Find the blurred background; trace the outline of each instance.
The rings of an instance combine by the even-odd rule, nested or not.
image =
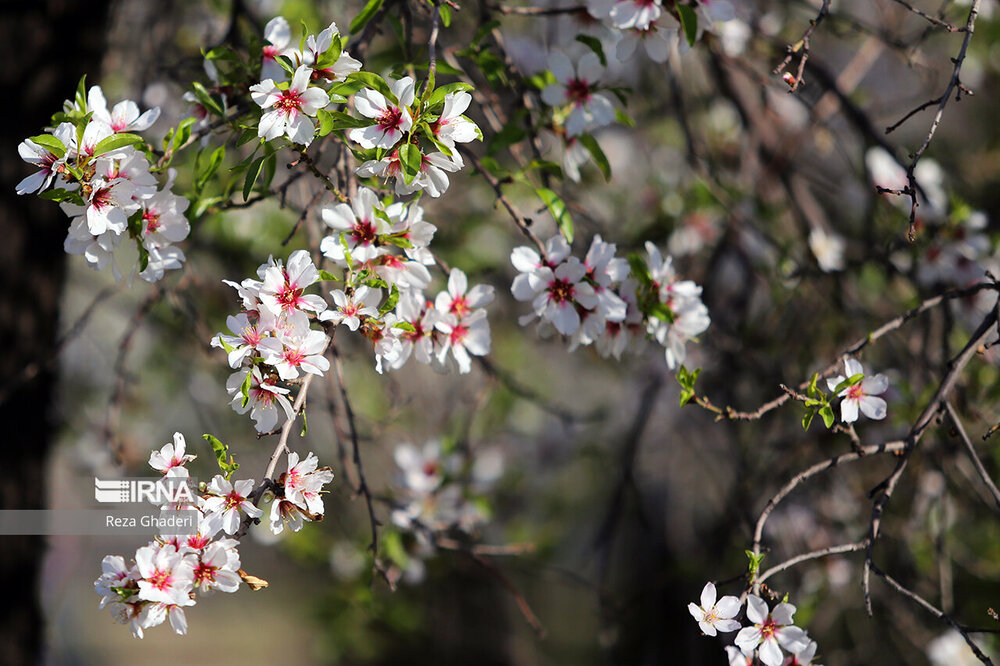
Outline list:
[[[380,550],[399,584],[394,592],[371,570],[369,512],[350,489],[332,416],[344,408],[335,384],[315,382],[305,435],[291,444],[335,468],[324,521],[278,539],[255,529],[240,548],[244,570],[271,582],[267,589],[215,595],[188,611],[189,635],[176,637],[164,624],[137,641],[98,606],[93,587],[104,554],[132,555],[140,539],[1,537],[0,558],[8,600],[0,651],[11,664],[201,663],[221,659],[250,664],[292,659],[301,664],[725,664],[722,642],[702,636],[686,607],[712,579],[724,595],[743,591],[754,523],[770,497],[799,470],[851,449],[848,436],[801,424],[802,410],[792,403],[755,421],[721,421],[695,405],[678,408],[679,386],[653,343],[614,362],[516,324],[529,307],[512,299],[510,250],[524,242],[485,180],[469,170],[455,175],[444,197],[424,200],[427,219],[438,226],[433,251],[499,295],[489,310],[493,341],[489,362],[460,377],[411,363],[399,372],[376,375],[367,340],[337,334],[369,483],[379,498]],[[544,69],[548,50],[585,53],[581,31],[604,42],[609,81],[631,89],[626,110],[636,127],[620,123],[595,133],[614,174],[608,183],[591,162],[560,189],[576,221],[575,255],[582,257],[594,233],[632,253],[649,240],[673,256],[680,274],[702,285],[713,326],[688,351],[687,368],[703,368],[697,390],[718,405],[751,411],[833,362],[845,347],[933,294],[995,274],[1000,141],[994,113],[1000,58],[993,0],[983,2],[960,81],[975,93],[951,102],[924,159],[917,240],[907,242],[908,200],[876,194],[875,184],[889,187],[927,133],[933,111],[921,112],[888,136],[884,129],[945,89],[964,35],[933,25],[892,0],[837,2],[813,35],[803,86],[793,95],[773,70],[818,14],[819,1],[734,2],[735,19],[714,24],[690,52],[657,64],[643,55],[618,62],[614,34],[579,13],[520,17],[486,1],[462,5],[440,38],[443,59],[461,63],[515,128],[520,99],[458,52],[487,18],[502,18],[501,37],[486,46],[525,77]],[[149,134],[156,138],[192,110],[180,97],[192,79],[207,83],[200,51],[227,41],[246,51],[272,16],[284,15],[296,36],[336,22],[344,33],[361,3],[252,0],[82,3],[51,1],[0,7],[5,89],[0,236],[2,361],[0,411],[6,424],[0,509],[89,507],[93,478],[148,474],[147,457],[180,431],[198,457],[191,474],[206,479],[216,472],[203,432],[230,444],[241,465],[237,478],[260,477],[273,446],[227,406],[225,355],[208,344],[236,307],[222,280],[249,277],[268,256],[285,257],[322,233],[314,216],[288,246],[281,245],[314,193],[306,178],[289,187],[285,199],[193,218],[185,269],[156,286],[117,284],[62,251],[67,219],[52,203],[13,194],[28,167],[13,157],[21,140],[39,132],[85,74],[112,102],[126,98],[164,112]],[[880,567],[967,626],[1000,630],[989,610],[1000,592],[1000,533],[995,509],[950,428],[934,426],[922,442],[889,506],[875,558]],[[862,553],[808,561],[769,580],[770,589],[797,605],[796,622],[818,641],[821,664],[978,664],[946,624],[874,580],[874,618],[866,617],[860,583]],[[889,417],[856,427],[865,446],[903,437],[993,300],[969,298],[932,310],[864,351],[865,366],[890,377]],[[468,538],[500,554],[423,547],[391,521],[390,503],[401,487],[396,447],[432,442],[467,461],[482,521]],[[862,539],[868,530],[872,490],[896,464],[892,456],[873,456],[817,476],[787,498],[767,523],[765,568],[799,553]],[[964,372],[954,403],[992,473],[1000,463],[995,439],[980,439],[999,418],[997,357],[990,348]],[[375,72],[409,60],[397,33],[426,44],[428,5],[396,3],[362,60]],[[504,190],[545,239],[556,229],[529,189]],[[475,103],[469,112],[488,138],[473,150],[508,165],[512,158]],[[924,11],[964,26],[969,2],[922,2]],[[558,142],[545,157],[561,162]]]

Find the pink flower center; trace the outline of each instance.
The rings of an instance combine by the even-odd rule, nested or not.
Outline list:
[[[368,245],[375,241],[376,235],[376,229],[374,224],[369,219],[357,221],[352,230],[352,238],[357,245]]]
[[[293,367],[299,367],[306,357],[299,350],[293,349],[286,349],[283,354],[282,357],[284,361]]]
[[[226,502],[224,508],[225,510],[229,510],[234,508],[239,507],[246,498],[242,496],[234,490],[226,496]]]
[[[152,586],[159,590],[166,590],[172,586],[173,578],[171,570],[163,570],[157,569],[154,573],[148,580]]]
[[[216,572],[219,568],[200,562],[194,570],[194,576],[196,583],[200,584],[211,583],[215,581],[216,577]]]
[[[294,118],[297,113],[301,111],[302,102],[301,98],[302,92],[290,89],[282,92],[279,98],[273,106],[281,113],[290,117]]]
[[[572,102],[577,105],[581,105],[589,101],[591,93],[591,88],[587,81],[574,78],[567,83],[566,88],[566,97]]]
[[[208,537],[198,534],[189,537],[186,542],[186,546],[195,550],[200,550],[206,547],[210,541]]]
[[[453,345],[462,343],[470,330],[466,326],[459,324],[453,328],[449,335],[450,340]]]
[[[860,400],[864,395],[862,384],[860,382],[852,386],[847,389],[847,396],[846,396],[848,400]]]
[[[549,286],[549,299],[558,303],[568,302],[573,300],[575,293],[574,285],[562,279],[555,279]]]
[[[157,232],[162,225],[160,221],[160,216],[153,211],[147,211],[142,215],[143,219],[146,224],[146,233],[151,234]]]
[[[400,131],[400,127],[402,123],[402,110],[394,106],[386,109],[379,117],[376,122],[378,126],[383,132]]]
[[[268,60],[275,60],[279,52],[277,47],[273,45],[265,45],[262,50],[263,59]]]
[[[438,461],[428,461],[423,464],[422,469],[423,473],[427,476],[433,476],[437,474],[439,467]]]
[[[471,310],[464,295],[460,295],[453,299],[449,309],[450,312],[460,318],[468,314]]]
[[[762,641],[766,640],[772,637],[775,632],[780,628],[770,615],[760,627],[761,637]]]
[[[301,301],[301,296],[304,289],[296,287],[288,282],[286,274],[286,282],[276,294],[275,298],[283,310],[288,311],[295,309]]]
[[[114,204],[114,203],[111,193],[111,187],[106,187],[94,191],[91,201],[91,205],[98,210],[101,210]]]

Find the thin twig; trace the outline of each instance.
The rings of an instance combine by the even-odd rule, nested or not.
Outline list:
[[[812,36],[817,27],[829,13],[829,7],[832,0],[822,0],[822,5],[816,17],[810,20],[810,24],[800,40],[794,45],[788,45],[787,54],[783,61],[772,71],[776,75],[780,75],[790,63],[796,53],[801,52],[799,63],[795,76],[788,82],[789,88],[789,93],[795,92],[803,82],[804,71],[810,54],[809,49]]]
[[[1000,491],[990,476],[978,454],[969,436],[965,430],[957,413],[950,401],[945,401],[944,406],[975,468],[992,495],[999,511],[1000,509]]]
[[[865,605],[868,616],[872,615],[869,572],[872,566],[874,547],[879,535],[880,527],[884,510],[890,499],[911,455],[923,434],[942,408],[943,404],[954,388],[962,372],[997,322],[997,309],[991,309],[990,313],[984,318],[963,349],[949,364],[949,371],[942,380],[934,395],[912,427],[905,440],[906,446],[894,470],[873,492],[881,490],[881,494],[873,504],[868,537],[868,545],[862,577]]]
[[[890,576],[882,571],[874,565],[870,565],[870,569],[891,587],[904,596],[910,599],[927,610],[936,617],[943,620],[960,633],[974,654],[982,663],[992,665],[992,660],[982,652],[969,635],[969,631],[944,612],[912,591],[902,585]]]
[[[863,541],[835,546],[817,550],[798,555],[768,569],[756,579],[756,583],[760,584],[764,582],[773,575],[790,568],[802,562],[812,560],[831,555],[855,552],[864,549],[867,545],[867,540]]]

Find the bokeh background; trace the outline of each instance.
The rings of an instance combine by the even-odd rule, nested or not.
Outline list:
[[[313,451],[336,470],[324,522],[277,541],[254,531],[241,548],[243,568],[271,583],[264,591],[214,595],[189,611],[186,638],[159,626],[139,642],[98,608],[93,586],[104,554],[132,554],[139,541],[90,537],[0,538],[0,556],[11,619],[0,624],[0,653],[12,663],[76,664],[208,662],[334,664],[724,664],[721,642],[701,636],[686,608],[710,579],[726,594],[740,593],[753,524],[769,497],[797,471],[850,448],[846,435],[800,426],[801,412],[794,404],[753,422],[720,422],[696,406],[678,407],[679,387],[653,344],[617,363],[516,325],[526,307],[510,298],[510,250],[523,242],[481,177],[457,174],[447,194],[424,205],[438,229],[433,249],[476,281],[495,285],[490,364],[462,377],[411,364],[401,372],[378,376],[366,341],[338,335],[351,399],[358,415],[368,482],[383,496],[398,488],[395,447],[435,440],[491,461],[493,484],[482,494],[489,519],[474,536],[483,545],[533,544],[522,553],[476,559],[466,552],[439,550],[391,590],[370,572],[368,511],[346,486],[328,403],[339,404],[334,387],[319,382],[296,451]],[[1000,54],[993,0],[984,2],[961,81],[976,93],[950,104],[929,152],[944,199],[913,244],[906,241],[907,211],[874,190],[878,175],[865,155],[882,142],[902,159],[924,140],[931,114],[921,113],[888,137],[883,129],[944,89],[963,36],[934,28],[893,1],[839,1],[813,37],[806,84],[794,97],[771,71],[816,15],[819,2],[736,2],[736,17],[666,64],[611,59],[610,77],[632,90],[627,109],[637,126],[616,125],[595,133],[613,168],[607,184],[591,164],[563,190],[576,222],[578,256],[596,233],[628,253],[650,240],[674,255],[681,274],[702,283],[713,326],[689,352],[688,367],[703,367],[698,386],[716,404],[751,410],[833,361],[844,346],[956,281],[955,273],[925,281],[918,273],[935,247],[959,241],[971,214],[985,215],[987,246],[972,260],[977,278],[994,265],[999,145],[995,115]],[[203,78],[200,49],[255,33],[275,14],[317,33],[333,19],[344,31],[361,4],[266,0],[77,3],[53,1],[0,7],[4,57],[3,163],[0,323],[4,347],[0,409],[6,424],[0,508],[75,508],[90,503],[93,477],[146,474],[148,453],[182,431],[200,456],[191,472],[208,479],[214,465],[202,432],[229,442],[249,476],[260,475],[272,447],[227,406],[225,356],[207,344],[235,307],[222,279],[241,280],[271,255],[284,256],[320,232],[314,218],[289,246],[280,246],[312,193],[304,179],[289,189],[285,208],[276,201],[198,219],[187,243],[184,276],[168,276],[164,299],[147,284],[119,285],[62,252],[66,218],[47,202],[12,194],[27,167],[14,158],[18,141],[38,133],[84,73],[113,101],[127,97],[164,110],[153,136],[187,114],[184,82]],[[884,569],[971,627],[999,628],[987,611],[1000,592],[998,518],[948,427],[935,428],[921,444],[889,509],[877,560]],[[823,664],[963,664],[971,655],[961,644],[951,657],[947,626],[875,580],[874,619],[864,613],[858,553],[810,562],[773,578],[771,586],[798,606],[796,620],[818,641]],[[858,424],[865,445],[898,438],[908,430],[983,311],[984,302],[958,301],[918,319],[865,353],[865,364],[890,376],[889,418]],[[870,517],[869,493],[896,461],[875,457],[818,477],[787,499],[768,523],[766,567],[794,554],[862,538]],[[615,51],[610,33],[570,16],[503,18],[504,43],[515,68],[528,75],[543,68],[548,49],[585,49],[573,37],[586,30]],[[986,352],[965,373],[956,402],[975,440],[997,420],[997,362]],[[491,7],[469,2],[441,35],[443,53],[462,48]],[[816,227],[846,239],[842,271],[824,271],[807,242]],[[391,67],[402,55],[388,25],[364,59],[369,68]],[[546,238],[555,228],[531,193],[511,187],[507,192]],[[383,553],[411,548],[380,503]],[[410,9],[417,44],[426,40],[428,8],[415,2]],[[944,17],[963,25],[969,3],[949,2]],[[991,472],[1000,464],[993,439],[980,450]],[[506,164],[510,155],[488,143],[475,149]],[[496,106],[512,116],[517,104],[501,95]]]

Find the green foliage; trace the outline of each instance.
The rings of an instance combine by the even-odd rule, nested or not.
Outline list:
[[[216,458],[218,466],[227,480],[231,480],[232,476],[239,467],[239,465],[229,453],[229,447],[214,436],[210,434],[203,434],[203,437],[210,445]]]
[[[545,205],[555,221],[561,234],[566,238],[567,242],[572,243],[574,235],[573,224],[572,218],[562,198],[549,188],[536,188],[536,193]]]
[[[681,365],[676,375],[677,380],[682,388],[679,399],[679,404],[682,408],[692,399],[696,396],[694,386],[701,371],[700,367],[691,373],[684,365]]]

